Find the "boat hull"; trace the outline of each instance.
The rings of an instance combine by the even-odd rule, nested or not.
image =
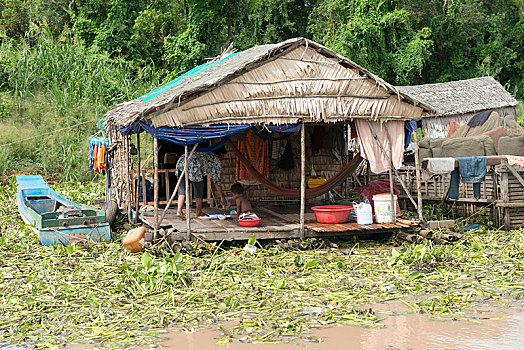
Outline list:
[[[47,185],[40,176],[17,176],[18,185],[17,198],[17,204],[19,212],[24,222],[30,226],[31,230],[37,234],[42,245],[67,244],[75,242],[88,241],[107,241],[111,239],[110,226],[105,220],[104,212],[85,206],[81,206],[59,195],[51,189]],[[62,212],[56,209],[60,207],[66,207],[77,211],[82,214],[71,217],[64,216]]]

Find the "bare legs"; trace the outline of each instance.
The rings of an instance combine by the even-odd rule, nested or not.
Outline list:
[[[185,195],[179,195],[178,198],[177,212],[177,216],[184,220],[186,219],[186,217],[183,212],[183,209],[185,201]]]
[[[186,195],[179,195],[178,197],[177,216],[184,220],[187,218],[186,217],[183,211],[184,205],[186,199]],[[195,198],[196,206],[196,215],[197,217],[202,216],[206,216],[206,214],[204,214],[202,210],[203,204],[203,199],[201,198]],[[221,203],[225,208],[227,204],[221,187],[219,183],[214,183],[215,187],[219,195],[221,202]]]

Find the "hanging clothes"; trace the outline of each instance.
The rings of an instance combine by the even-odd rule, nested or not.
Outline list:
[[[344,133],[345,131],[343,126],[339,125],[332,125],[327,132],[325,136],[328,142],[328,147],[330,150],[333,157],[339,161],[344,157],[348,155],[348,147],[345,140]]]
[[[426,169],[423,169],[421,173],[423,181],[426,181],[434,175],[443,175],[448,174],[455,170],[455,158],[427,158],[427,165]]]
[[[389,148],[388,132],[391,139],[392,156],[393,166],[397,169],[401,167],[403,161],[404,145],[404,133],[405,129],[403,121],[396,121],[378,122],[370,121],[382,146],[389,156]],[[387,171],[389,167],[389,161],[381,150],[370,129],[367,120],[361,119],[355,121],[362,157],[369,161],[372,173],[381,173]]]
[[[485,180],[487,160],[485,156],[475,156],[473,157],[458,157],[459,167],[454,170],[451,174],[450,190],[449,191],[448,197],[455,200],[459,198],[459,187],[460,177],[462,178],[462,182],[467,183],[473,183],[473,192],[475,198],[479,199],[481,195],[481,190],[480,183]]]
[[[447,137],[449,138],[450,137],[460,128],[460,124],[454,119],[451,119],[448,129]]]
[[[288,170],[292,170],[294,167],[294,156],[290,140],[288,140],[283,153],[278,163],[279,167],[280,168],[287,171]]]
[[[259,137],[251,130],[248,130],[245,141],[238,141],[237,147],[240,151],[260,173],[266,177],[269,177],[269,147],[268,142]],[[237,157],[236,164],[236,180],[245,184],[258,184],[258,182],[243,165]]]
[[[88,158],[90,169],[97,174],[104,172],[107,170],[105,153],[106,155],[106,149],[109,145],[108,139],[104,137],[97,137],[96,134],[89,138],[90,142],[90,146],[89,151]]]
[[[411,143],[412,137],[412,133],[417,131],[417,122],[413,120],[409,120],[411,121],[405,121],[405,129],[404,148],[408,149]]]

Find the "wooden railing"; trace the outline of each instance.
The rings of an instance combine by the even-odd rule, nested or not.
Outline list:
[[[176,184],[176,181],[173,185],[170,180],[170,174],[176,174],[176,169],[158,169],[159,177],[159,183],[162,181],[165,185],[165,200],[159,201],[158,205],[166,205]],[[136,176],[139,172],[136,170],[131,170],[130,174],[132,191],[132,196],[133,208],[136,207],[137,201],[139,199],[137,196],[137,184],[140,184],[140,178],[145,180],[146,174],[150,174],[152,178],[155,171],[151,169],[149,170],[140,170],[141,176]],[[214,201],[211,186],[211,175],[206,176],[207,190],[206,196],[203,200],[204,203],[208,203],[210,207],[214,207]],[[139,206],[146,205],[154,205],[154,200],[147,201],[147,192],[146,181],[141,181],[142,195],[139,202]],[[190,191],[186,191],[191,199],[192,187],[190,184]],[[152,190],[154,191],[153,183],[151,183]]]

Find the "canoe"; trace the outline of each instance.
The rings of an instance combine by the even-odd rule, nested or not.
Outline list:
[[[105,218],[105,212],[91,207],[79,205],[61,196],[49,187],[41,176],[35,175],[18,175],[17,180],[17,205],[22,218],[39,237],[41,244],[46,246],[58,243],[65,245],[70,243],[88,240],[97,241],[106,241],[111,239],[110,227]]]

